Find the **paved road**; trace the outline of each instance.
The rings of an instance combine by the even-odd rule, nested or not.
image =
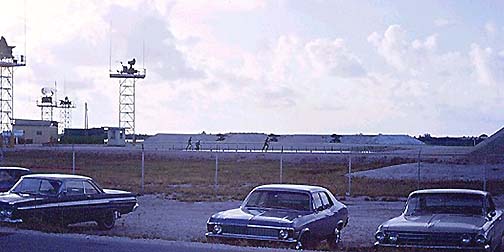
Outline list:
[[[209,251],[214,252],[249,251],[260,251],[269,252],[278,250],[258,248],[245,248],[226,245],[168,241],[158,240],[151,240],[133,239],[117,237],[108,237],[92,236],[69,234],[50,234],[34,231],[17,230],[0,228],[0,251],[33,252],[64,252],[68,251],[75,252],[83,251],[90,252],[111,252],[115,251],[126,252],[138,252],[142,251],[155,252],[167,251],[180,252],[205,252]]]

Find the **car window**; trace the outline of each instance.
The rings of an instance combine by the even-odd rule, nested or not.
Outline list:
[[[318,193],[314,193],[312,194],[313,202],[313,208],[316,210],[323,206],[320,196]]]
[[[40,186],[40,179],[29,178],[27,179],[23,179],[13,190],[13,192],[22,193],[38,193],[38,190]]]
[[[97,194],[98,192],[98,191],[90,182],[86,181],[84,183],[84,193],[89,195],[92,194]]]
[[[8,171],[9,170],[0,170],[0,182],[12,182],[17,180],[13,173]]]
[[[270,208],[283,209],[289,209],[303,211],[310,211],[310,199],[309,194],[304,193],[292,192],[276,191],[262,190],[258,190],[251,193],[244,207]]]
[[[328,196],[326,192],[320,192],[319,194],[321,198],[322,203],[325,208],[329,208],[333,206],[333,203],[332,202]]]
[[[491,197],[489,196],[487,196],[487,212],[491,212],[496,210],[496,207]]]
[[[65,191],[67,195],[84,195],[84,186],[82,182],[83,181],[74,180],[70,180],[65,182]]]
[[[61,183],[59,181],[51,180],[41,180],[40,188],[39,189],[40,194],[55,195],[58,193]]]

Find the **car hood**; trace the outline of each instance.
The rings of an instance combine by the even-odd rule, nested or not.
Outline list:
[[[278,209],[255,209],[239,208],[216,213],[211,219],[225,223],[231,224],[244,225],[256,225],[279,226],[287,226],[292,224],[296,219],[306,215],[306,213],[297,211],[282,210]]]
[[[33,201],[45,199],[43,197],[26,194],[18,194],[6,192],[4,193],[0,193],[0,203],[13,205],[14,204],[18,204]]]
[[[424,232],[475,232],[482,229],[487,220],[484,216],[464,215],[442,214],[436,214],[432,215],[410,216],[403,215],[390,220],[382,224],[383,230],[394,231]]]

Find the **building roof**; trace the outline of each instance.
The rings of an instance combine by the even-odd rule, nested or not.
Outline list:
[[[14,127],[15,126],[39,126],[48,127],[52,126],[56,127],[57,126],[57,122],[55,121],[34,120],[26,119],[15,119]]]
[[[487,192],[478,190],[462,189],[428,189],[424,190],[418,190],[411,193],[410,196],[418,194],[473,194],[478,195],[485,196],[489,193]]]

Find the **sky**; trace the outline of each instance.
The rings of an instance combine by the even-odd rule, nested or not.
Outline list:
[[[109,78],[109,69],[119,69],[120,63],[136,57],[138,66],[147,68],[147,77],[136,84],[136,132],[145,134],[166,133],[194,133],[257,132],[283,134],[307,133],[320,134],[347,134],[370,133],[453,136],[491,134],[504,126],[504,1],[419,1],[257,0],[187,1],[145,0],[21,1],[1,0],[0,33],[10,45],[15,45],[14,54],[26,54],[28,66],[16,69],[15,78],[14,114],[16,118],[40,119],[40,110],[36,105],[43,87],[53,87],[57,82],[58,98],[68,96],[77,105],[72,114],[72,128],[84,128],[84,103],[88,102],[90,127],[118,126],[119,80]]]

